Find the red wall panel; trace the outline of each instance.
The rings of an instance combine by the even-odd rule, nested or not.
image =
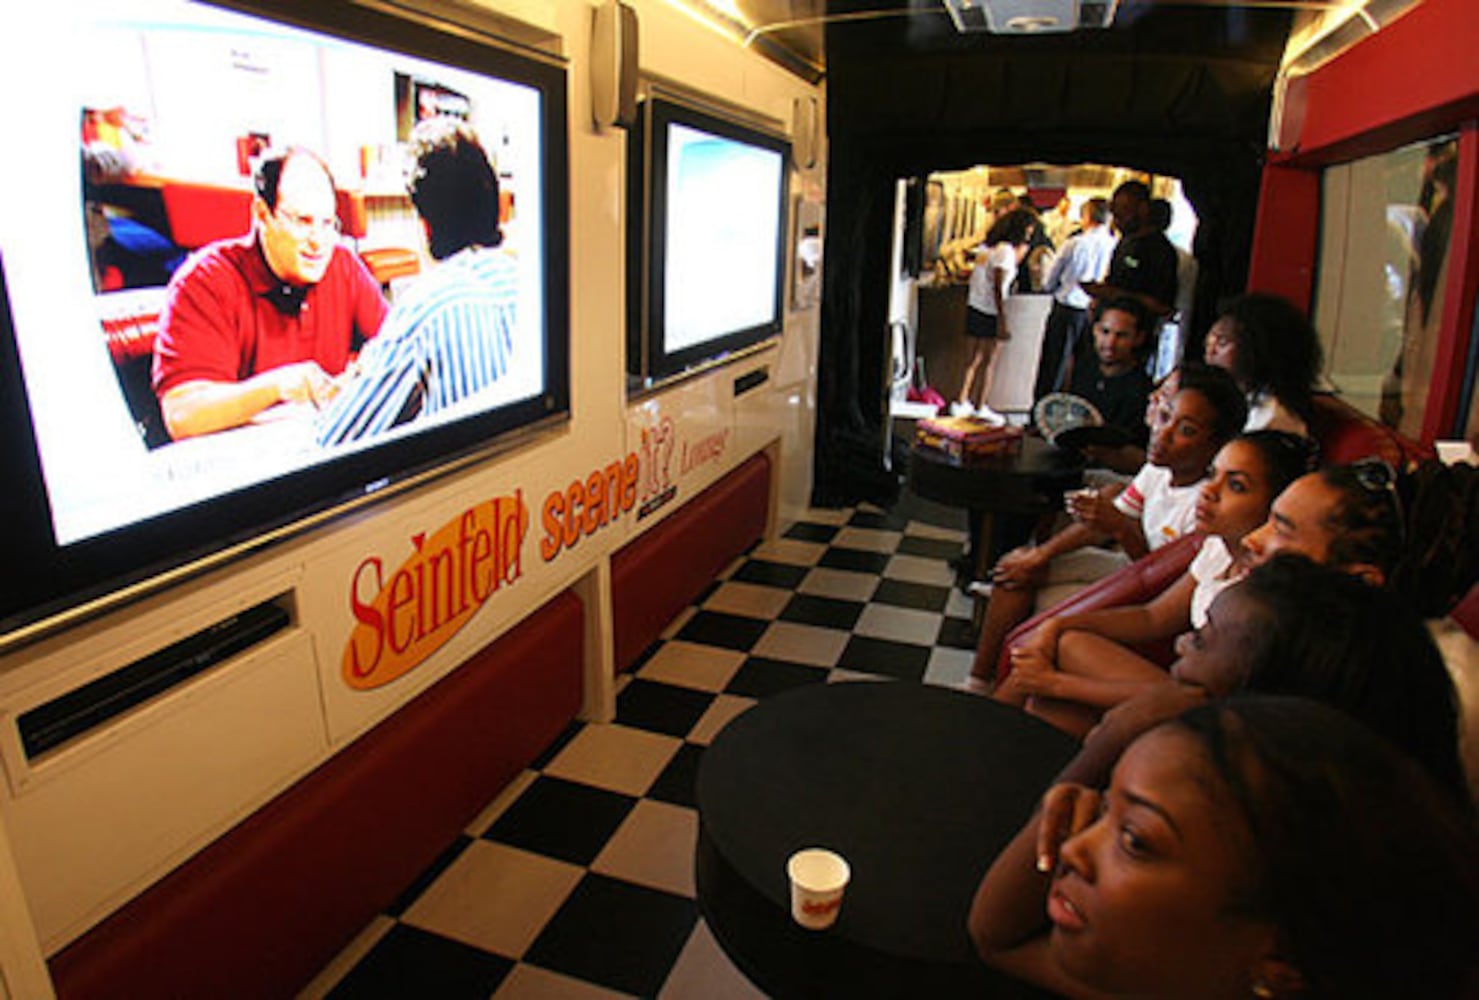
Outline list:
[[[1319,235],[1320,177],[1316,170],[1270,164],[1265,167],[1261,182],[1258,216],[1255,223],[1253,259],[1250,263],[1248,290],[1279,294],[1307,309],[1313,304],[1314,271]]]
[[[1446,288],[1441,343],[1423,430],[1423,441],[1446,436],[1461,402],[1463,362],[1466,357],[1479,275],[1479,254],[1471,251],[1477,215],[1475,190],[1479,175],[1479,146],[1474,131],[1479,112],[1479,62],[1473,58],[1473,41],[1479,37],[1479,4],[1473,0],[1425,0],[1405,15],[1312,73],[1291,82],[1286,100],[1282,151],[1273,153],[1265,166],[1249,273],[1249,289],[1276,292],[1305,307],[1312,306],[1320,222],[1320,171],[1324,166],[1380,153],[1416,141],[1462,129],[1460,173],[1456,194],[1454,242]]]
[[[1302,126],[1285,156],[1324,163],[1362,157],[1454,128],[1461,120],[1479,115],[1479,67],[1472,48],[1479,35],[1479,5],[1470,0],[1426,0],[1400,18],[1307,76],[1291,81],[1288,104],[1303,107]]]

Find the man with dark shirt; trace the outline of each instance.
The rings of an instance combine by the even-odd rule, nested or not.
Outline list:
[[[1092,319],[1094,362],[1077,365],[1074,370],[1070,391],[1094,404],[1106,424],[1126,431],[1132,443],[1144,446],[1148,436],[1145,413],[1152,384],[1142,361],[1151,321],[1137,299],[1123,297],[1099,300]]]
[[[1177,257],[1174,247],[1154,225],[1150,214],[1150,191],[1143,182],[1125,181],[1114,192],[1109,206],[1120,238],[1112,257],[1105,281],[1082,284],[1094,298],[1134,297],[1157,319],[1170,314],[1174,308],[1177,290]]]

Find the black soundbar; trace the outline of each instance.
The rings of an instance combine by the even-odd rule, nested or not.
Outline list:
[[[81,734],[263,640],[285,627],[291,621],[287,610],[275,602],[263,602],[68,693],[25,712],[19,717],[18,726],[24,750],[29,760]]]
[[[738,397],[767,382],[769,377],[767,367],[762,366],[735,379],[733,385],[733,396]]]

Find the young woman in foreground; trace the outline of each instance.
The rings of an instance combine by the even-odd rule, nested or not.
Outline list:
[[[992,866],[977,893],[969,928],[981,957],[994,967],[1070,997],[1343,998],[1418,996],[1435,1000],[1469,997],[1479,985],[1479,909],[1479,835],[1418,767],[1373,733],[1336,710],[1304,700],[1266,697],[1235,700],[1196,709],[1141,736],[1122,757],[1104,794],[1078,784],[1057,784],[1045,795],[1042,809]]]

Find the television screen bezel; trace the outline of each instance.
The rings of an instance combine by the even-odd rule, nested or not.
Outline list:
[[[541,92],[544,385],[536,395],[340,456],[323,463],[64,546],[57,544],[24,380],[4,259],[0,257],[0,482],[0,515],[9,528],[7,570],[0,585],[0,651],[22,644],[198,572],[214,568],[368,502],[378,502],[521,441],[524,435],[568,420],[570,411],[569,192],[568,72],[562,60],[506,45],[485,33],[444,22],[414,20],[357,5],[298,5],[282,0],[196,0],[203,4],[529,86]],[[76,225],[70,216],[58,225]]]
[[[791,144],[783,134],[753,125],[675,94],[652,92],[642,98],[628,144],[627,344],[628,372],[640,390],[651,389],[779,336],[783,332],[790,221]],[[683,125],[778,153],[782,157],[777,205],[774,306],[771,317],[764,322],[674,351],[667,350],[663,331],[668,208],[666,185],[669,126]],[[726,261],[718,258],[711,266],[723,268]]]

